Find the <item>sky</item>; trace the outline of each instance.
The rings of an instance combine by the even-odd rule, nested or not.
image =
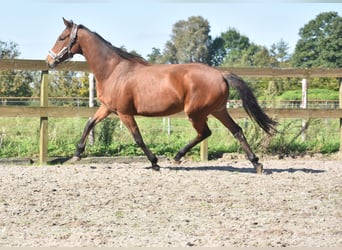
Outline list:
[[[145,58],[151,52],[153,47],[163,50],[165,44],[170,38],[173,24],[180,20],[186,20],[191,16],[199,15],[208,20],[211,28],[210,35],[214,38],[231,28],[235,28],[242,34],[248,37],[254,43],[268,47],[282,39],[289,44],[291,54],[299,38],[299,29],[322,12],[337,11],[340,16],[342,15],[342,3],[332,0],[327,3],[307,0],[305,1],[285,0],[278,1],[228,0],[103,0],[95,1],[91,0],[13,0],[1,2],[0,29],[0,40],[5,42],[12,41],[18,44],[20,53],[19,59],[45,59],[48,50],[52,48],[58,36],[64,28],[62,17],[73,20],[76,24],[83,24],[91,30],[96,32],[117,47],[124,46],[128,51],[135,50]],[[75,60],[83,60],[81,56]]]

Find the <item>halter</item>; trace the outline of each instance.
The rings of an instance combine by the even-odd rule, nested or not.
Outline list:
[[[51,50],[48,52],[50,56],[54,59],[55,63],[59,63],[62,62],[62,58],[67,54],[68,54],[68,58],[66,59],[69,59],[73,57],[73,55],[71,51],[71,47],[72,47],[76,40],[78,28],[78,24],[74,24],[72,30],[70,34],[70,39],[68,45],[68,46],[62,48],[59,53],[55,53]]]

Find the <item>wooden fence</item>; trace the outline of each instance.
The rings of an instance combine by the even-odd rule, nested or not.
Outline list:
[[[97,108],[75,107],[58,107],[48,106],[48,69],[44,60],[34,60],[2,59],[0,62],[0,70],[19,70],[42,71],[40,107],[18,106],[0,106],[0,117],[40,117],[40,163],[43,164],[47,163],[48,153],[47,147],[48,145],[48,117],[56,117],[60,118],[69,117],[89,117],[93,115]],[[323,77],[342,78],[342,69],[289,69],[267,68],[231,68],[223,67],[218,70],[233,72],[242,77],[267,77],[271,78],[280,77],[299,77],[304,79],[308,79],[312,77]],[[342,83],[340,83],[340,92],[339,109],[297,109],[271,108],[265,109],[266,113],[275,119],[280,118],[300,118],[304,119],[315,118],[333,118],[340,119],[340,150],[342,153]],[[56,70],[84,71],[89,73],[89,68],[86,62],[75,62],[71,61],[67,63],[59,65]],[[233,108],[228,111],[234,119],[248,117],[245,111],[241,108]],[[208,156],[208,142],[206,139],[201,145],[201,160],[207,160]],[[184,113],[179,113],[170,117],[185,117]]]
[[[66,97],[57,97],[53,97],[49,96],[49,106],[61,106],[84,107],[89,107],[89,97],[70,96]],[[5,106],[7,105],[12,106],[16,105],[19,106],[40,106],[40,97],[18,97],[10,96],[12,97],[4,96],[0,96],[0,106]],[[301,108],[302,101],[297,99],[295,100],[259,100],[260,107],[268,108],[287,108],[292,109]],[[339,108],[339,99],[335,100],[308,100],[308,108],[315,108],[330,109]],[[239,99],[228,100],[227,108],[238,108],[242,107],[242,101]],[[93,98],[95,103],[101,103],[97,98]]]

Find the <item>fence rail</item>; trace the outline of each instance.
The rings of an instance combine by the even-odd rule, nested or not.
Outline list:
[[[332,69],[316,68],[303,69],[295,68],[251,68],[243,67],[239,68],[229,67],[217,67],[218,70],[233,72],[241,76],[248,77],[299,77],[303,78],[320,77],[331,77],[342,78],[342,68],[330,68]],[[15,59],[0,59],[0,70],[21,70],[44,71],[48,71],[49,69],[45,61],[43,60]],[[61,71],[77,71],[90,72],[87,62],[81,61],[70,61],[60,65],[54,70]]]
[[[48,134],[47,130],[48,122],[48,117],[57,117],[61,118],[70,117],[89,117],[93,115],[97,108],[75,107],[60,107],[48,106],[47,80],[48,69],[44,60],[5,59],[0,59],[0,70],[19,70],[42,71],[42,84],[40,101],[41,107],[23,106],[0,106],[0,117],[39,117],[41,121],[40,126],[41,131],[40,136],[40,163],[46,163],[47,159],[47,154]],[[307,79],[313,77],[327,77],[342,78],[342,69],[289,69],[267,68],[225,68],[217,68],[222,71],[229,71],[244,77],[268,77],[272,78],[277,77],[299,77]],[[339,109],[301,109],[265,108],[266,113],[275,118],[332,118],[340,119],[341,123],[340,132],[340,151],[342,151],[342,83],[340,83],[340,92]],[[61,65],[55,70],[82,71],[89,72],[89,68],[86,62],[75,62],[71,61]],[[247,117],[246,112],[241,108],[230,108],[229,113],[235,118],[243,118]],[[207,159],[207,140],[201,144],[201,159]],[[185,117],[184,113],[179,113],[170,117]]]
[[[37,107],[15,106],[0,106],[0,117],[22,117],[20,118],[29,117],[51,117],[55,118],[78,117],[89,117],[93,115],[97,109],[96,107],[92,108],[84,107]],[[265,108],[264,111],[270,116],[276,118],[342,118],[342,109],[292,109],[270,108]],[[233,108],[228,110],[232,117],[237,119],[240,118],[247,118],[248,116],[243,108]],[[185,113],[181,112],[170,116],[171,118],[174,117],[180,118],[185,117]]]
[[[56,106],[88,107],[89,103],[89,97],[79,97],[76,96],[72,97],[48,97],[49,105]],[[40,106],[40,97],[16,97],[12,96],[10,97],[0,97],[0,106]],[[295,109],[300,108],[302,101],[300,100],[274,100],[276,101],[259,100],[259,104],[264,108],[282,108]],[[339,100],[308,100],[308,108],[317,108],[324,109],[339,108]],[[233,99],[228,101],[227,108],[242,108],[242,101]],[[95,102],[99,103],[99,99],[98,101],[97,98],[93,98]]]

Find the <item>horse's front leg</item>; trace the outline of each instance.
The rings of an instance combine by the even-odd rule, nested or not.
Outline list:
[[[72,159],[72,161],[77,161],[81,159],[81,154],[84,152],[86,144],[86,141],[90,132],[95,126],[96,124],[108,116],[111,112],[103,105],[101,105],[99,109],[96,112],[91,119],[87,122],[80,140],[77,146],[76,150]]]
[[[121,113],[118,114],[121,120],[124,124],[129,130],[138,146],[141,148],[151,163],[152,164],[151,169],[159,171],[161,167],[157,164],[158,160],[157,158],[149,149],[145,144],[141,135],[139,129],[135,120],[133,116],[132,115],[128,115],[120,114]]]

